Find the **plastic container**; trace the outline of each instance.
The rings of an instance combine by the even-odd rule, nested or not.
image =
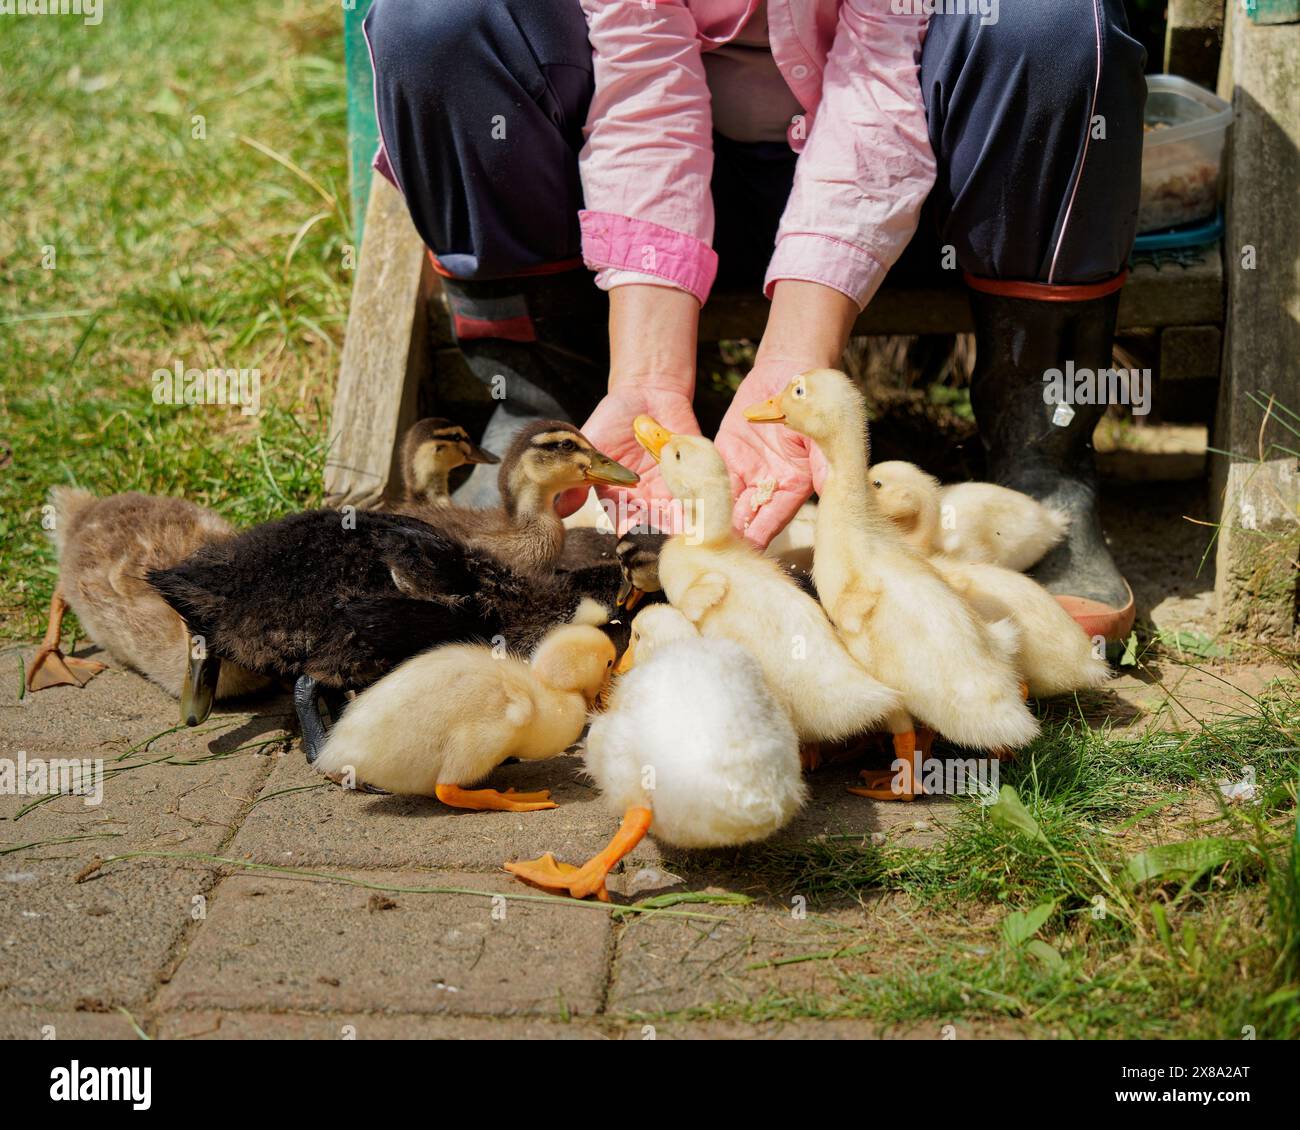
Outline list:
[[[1155,75],[1147,77],[1148,95],[1146,103],[1138,233],[1158,231],[1212,217],[1218,205],[1220,170],[1226,134],[1232,119],[1231,106],[1211,92],[1179,76]]]

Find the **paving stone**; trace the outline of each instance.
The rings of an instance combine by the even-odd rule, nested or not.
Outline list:
[[[495,1018],[400,1015],[347,1014],[313,1015],[203,1010],[162,1015],[157,1022],[157,1038],[170,1040],[269,1039],[317,1040],[370,1039],[462,1040],[600,1040],[612,1038],[591,1022],[577,1021],[568,1023],[529,1018],[499,1017]]]
[[[277,764],[261,795],[267,799],[251,810],[230,849],[234,855],[279,865],[378,868],[430,867],[497,872],[505,861],[537,857],[548,850],[562,860],[582,862],[601,849],[616,829],[619,821],[599,802],[596,790],[581,780],[581,760],[573,756],[500,766],[486,784],[525,791],[550,788],[559,808],[531,813],[468,812],[449,809],[432,798],[392,796],[347,790],[328,782],[308,766],[295,744],[295,750]],[[633,854],[633,861],[656,861],[661,853],[649,839]],[[325,786],[276,796],[282,789]]]
[[[751,1023],[728,1021],[711,1021],[631,1024],[617,1031],[615,1039],[632,1040],[876,1040],[995,1039],[1024,1038],[1025,1030],[1008,1025],[970,1024],[964,1021],[948,1026],[929,1020],[903,1025],[883,1026],[874,1021],[843,1019],[804,1019],[800,1020]]]
[[[430,867],[493,871],[509,860],[533,858],[548,851],[565,861],[580,863],[603,848],[619,823],[583,778],[581,758],[568,755],[546,761],[500,766],[488,782],[492,787],[526,790],[550,788],[559,808],[536,813],[456,812],[429,798],[391,796],[346,790],[323,781],[295,751],[277,762],[260,796],[267,798],[250,812],[230,850],[241,857],[281,865],[377,868]],[[915,804],[878,803],[847,793],[845,785],[856,783],[860,762],[825,766],[810,777],[811,801],[793,822],[768,843],[796,842],[819,835],[864,835],[882,831],[910,843],[932,842],[941,835],[942,822],[952,814],[951,801],[934,797]],[[632,868],[670,860],[698,866],[716,866],[720,853],[688,853],[662,846],[648,836],[627,859]]]
[[[244,874],[227,879],[216,894],[183,962],[158,999],[159,1009],[283,1009],[337,1012],[392,1010],[428,1013],[579,1015],[596,1013],[602,999],[611,946],[609,915],[598,909],[517,902],[504,903],[504,918],[494,919],[494,904],[485,899],[453,895],[383,894],[354,886]],[[355,877],[395,886],[449,886],[518,893],[506,878],[459,873],[365,872]]]
[[[215,752],[227,752],[241,745],[283,736],[292,722],[291,706],[283,695],[267,695],[217,704],[204,726],[164,733],[179,726],[179,708],[176,700],[143,676],[112,666],[82,687],[56,687],[0,701],[0,756],[11,756],[18,750],[59,750],[80,756],[115,756],[155,739],[147,748],[192,756]],[[24,663],[34,648],[18,648],[0,657],[5,669],[13,665],[13,686],[17,689],[19,656]],[[105,656],[94,647],[77,648],[76,655],[105,661]]]
[[[719,916],[721,922],[647,915],[625,923],[618,938],[613,980],[607,1011],[610,1016],[659,1013],[750,1001],[768,990],[813,994],[834,992],[837,973],[866,964],[870,958],[852,957],[771,966],[763,963],[856,946],[869,941],[872,935],[861,908],[816,912],[797,919],[789,909],[769,906],[717,907],[702,905],[699,913]]]
[[[84,863],[93,857],[134,850],[214,852],[234,834],[240,812],[252,800],[269,771],[271,760],[250,751],[195,764],[148,764],[156,755],[147,754],[122,762],[105,760],[101,803],[88,805],[82,796],[59,796],[23,814],[22,809],[36,798],[30,796],[0,795],[0,851],[8,851],[4,858],[11,866],[30,859],[77,859]],[[49,760],[65,754],[33,751],[27,757]],[[20,853],[10,850],[21,844],[36,845]],[[93,837],[53,843],[74,837]]]
[[[136,861],[112,865],[78,885],[74,880],[81,867],[80,861],[19,859],[0,857],[0,1008],[35,1005],[101,1011],[119,1005],[138,1005],[149,998],[170,962],[172,951],[192,921],[193,897],[207,893],[213,881],[210,868]]]
[[[135,1040],[139,1038],[129,1020],[117,1011],[106,1013],[45,1009],[27,1009],[15,1011],[0,1011],[0,1040]]]

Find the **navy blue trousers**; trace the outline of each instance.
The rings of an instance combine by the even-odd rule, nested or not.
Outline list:
[[[903,263],[938,268],[940,246],[955,247],[957,265],[974,276],[1067,284],[1100,281],[1122,270],[1134,240],[1141,161],[1145,50],[1128,34],[1122,0],[1001,0],[997,23],[982,26],[978,16],[933,16],[925,42],[920,80],[938,172],[922,226]],[[379,123],[393,177],[405,196],[416,228],[450,273],[462,279],[500,279],[581,256],[577,214],[583,203],[576,161],[594,81],[585,21],[577,0],[376,0],[365,24],[374,64]],[[713,184],[720,287],[760,285],[794,173],[796,156],[785,144],[741,144],[716,136]],[[506,138],[492,137],[491,107],[511,106]]]

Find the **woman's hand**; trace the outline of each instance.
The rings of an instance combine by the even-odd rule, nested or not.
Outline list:
[[[656,460],[637,442],[631,425],[638,414],[648,414],[675,434],[700,434],[690,398],[679,387],[661,387],[638,382],[617,385],[605,396],[582,428],[583,434],[602,452],[642,476],[635,487],[597,487],[599,497],[616,507],[615,525],[620,535],[631,527],[647,523],[666,532],[675,532],[668,503],[673,498],[661,479]],[[571,512],[585,500],[586,491],[569,492],[561,502],[560,513]]]
[[[737,391],[715,441],[731,473],[736,500],[732,525],[758,546],[765,547],[793,517],[815,488],[819,490],[828,466],[815,444],[783,425],[752,424],[744,419],[744,409],[780,393],[794,376],[809,369],[837,367],[858,312],[856,301],[826,285],[798,280],[779,280],[774,288],[768,324],[753,367]]]
[[[756,364],[737,391],[716,436],[716,445],[731,473],[735,502],[732,525],[760,548],[765,547],[794,516],[815,488],[819,490],[826,471],[826,462],[814,443],[783,425],[754,425],[744,418],[744,410],[782,392],[793,376],[816,366],[796,360],[766,359]]]
[[[692,406],[694,387],[699,304],[691,294],[673,287],[634,283],[610,289],[610,340],[611,370],[608,391],[581,430],[600,451],[640,474],[641,480],[634,488],[598,487],[600,499],[617,507],[615,525],[620,534],[631,526],[647,523],[669,532],[675,532],[666,503],[671,500],[654,460],[636,441],[632,427],[636,415],[649,414],[674,433],[700,434]],[[563,515],[574,511],[586,500],[586,490],[574,490],[560,498],[558,510]]]

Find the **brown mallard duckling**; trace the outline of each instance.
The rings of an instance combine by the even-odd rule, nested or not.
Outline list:
[[[551,569],[559,559],[565,542],[565,528],[555,509],[556,498],[567,490],[595,483],[629,486],[636,483],[639,476],[598,451],[571,423],[551,420],[532,423],[518,433],[500,466],[499,483],[502,506],[475,510],[446,504],[411,503],[394,507],[394,512],[409,515],[436,527],[471,549],[487,552],[516,569]]]
[[[63,685],[83,686],[106,667],[101,663],[64,655],[60,649],[62,618],[71,607],[90,638],[116,661],[147,676],[173,696],[182,697],[183,717],[206,715],[213,698],[236,697],[265,687],[269,680],[232,663],[221,667],[220,676],[193,683],[186,677],[187,655],[192,668],[202,653],[202,640],[194,641],[184,621],[145,580],[146,572],[175,565],[199,549],[234,537],[235,529],[220,516],[185,500],[131,492],[98,498],[81,489],[57,487],[50,494],[55,516],[53,534],[59,561],[59,579],[52,598],[46,637],[27,669],[27,688],[32,691]]]
[[[429,417],[418,420],[408,428],[403,437],[400,456],[404,496],[400,505],[415,505],[426,503],[437,506],[452,506],[449,485],[450,472],[461,466],[471,464],[499,464],[500,458],[473,443],[463,427],[445,418]]]
[[[590,578],[593,585],[602,572],[618,576],[619,580],[615,602],[620,609],[631,611],[648,595],[662,598],[658,570],[659,555],[669,535],[654,531],[630,531],[621,536],[589,527],[567,529],[557,570]]]

